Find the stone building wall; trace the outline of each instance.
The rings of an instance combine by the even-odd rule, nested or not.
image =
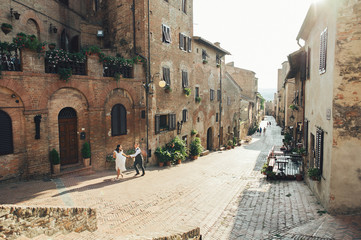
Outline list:
[[[229,62],[231,63],[227,63],[227,71],[238,84],[242,89],[242,93],[248,97],[252,99],[256,99],[256,93],[258,90],[258,79],[255,77],[256,73],[252,71],[244,69],[239,68],[234,66],[234,62]]]
[[[293,116],[294,112],[289,107],[294,99],[295,85],[295,79],[288,79],[286,83],[285,84],[284,97],[284,101],[285,121],[285,126],[288,127],[293,126],[293,124],[294,122],[290,120],[290,117]]]
[[[95,209],[75,208],[29,207],[7,206],[0,206],[0,222],[2,223],[0,227],[0,236],[1,238],[10,240],[18,238],[20,236],[24,236],[29,238],[33,238],[39,235],[44,234],[48,236],[52,236],[56,233],[60,232],[64,234],[72,232],[95,231],[97,230],[97,224],[96,213]]]
[[[330,210],[334,212],[343,212],[352,213],[361,211],[361,199],[352,197],[361,195],[361,165],[360,158],[361,152],[360,148],[361,142],[361,104],[360,100],[361,92],[361,35],[360,30],[361,2],[354,0],[352,1],[340,1],[337,16],[337,23],[335,55],[335,65],[333,95],[333,105],[332,109],[333,125],[332,154],[333,156],[331,176],[332,176],[330,200]]]
[[[357,96],[361,88],[358,66],[361,54],[360,50],[360,35],[357,27],[359,18],[361,14],[359,1],[340,1],[328,0],[317,4],[310,8],[308,16],[298,36],[306,41],[305,47],[310,55],[311,62],[310,73],[310,79],[306,81],[305,92],[305,117],[309,122],[309,131],[308,140],[310,153],[307,158],[312,168],[315,159],[312,151],[316,146],[311,144],[311,133],[315,136],[318,129],[323,131],[323,168],[321,181],[307,181],[312,190],[329,212],[336,213],[352,213],[359,212],[361,208],[360,198],[349,197],[360,195],[360,165],[358,160],[360,155],[359,118],[360,103]],[[320,51],[320,33],[327,28],[327,47],[326,72],[319,73]]]

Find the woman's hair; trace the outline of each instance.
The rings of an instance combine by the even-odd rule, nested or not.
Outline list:
[[[121,145],[117,145],[116,149],[114,150],[119,153],[120,151],[120,149]]]

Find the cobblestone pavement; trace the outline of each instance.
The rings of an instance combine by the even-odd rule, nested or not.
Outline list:
[[[33,239],[148,239],[188,231],[199,226],[204,239],[348,239],[361,239],[361,216],[349,216],[335,217],[324,214],[324,210],[303,182],[289,181],[266,181],[260,170],[267,154],[273,145],[281,145],[280,127],[275,126],[274,118],[268,117],[272,124],[263,136],[254,136],[251,143],[228,151],[214,152],[197,160],[166,168],[147,168],[145,177],[133,177],[134,171],[130,170],[121,181],[113,181],[116,171],[106,171],[87,176],[72,176],[48,181],[36,181],[0,184],[0,204],[13,204],[23,206],[36,206],[91,207],[97,209],[98,228],[96,232],[71,233],[64,235],[59,233],[50,237],[42,235]]]

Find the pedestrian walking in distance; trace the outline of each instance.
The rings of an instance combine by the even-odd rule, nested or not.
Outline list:
[[[130,156],[128,156],[123,153],[123,150],[121,145],[117,145],[117,146],[113,153],[113,157],[115,160],[115,168],[117,172],[117,176],[116,179],[119,179],[120,174],[122,177],[122,178],[124,177],[122,173],[122,172],[126,171],[125,163],[126,159],[126,158]]]
[[[266,131],[266,127],[264,127],[263,132],[265,136]]]
[[[260,132],[260,137],[262,134],[262,128],[261,126],[259,130]]]
[[[140,176],[144,176],[145,174],[144,163],[143,158],[140,147],[139,143],[135,143],[134,147],[135,149],[135,153],[131,155],[130,156],[130,157],[135,158],[134,165],[134,167],[136,171],[135,177],[137,175],[139,175],[139,171],[137,165],[139,165],[140,166],[142,170],[142,175]]]

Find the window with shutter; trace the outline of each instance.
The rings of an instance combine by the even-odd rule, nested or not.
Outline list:
[[[182,120],[183,122],[187,122],[188,114],[187,108],[186,110],[185,108],[182,112]]]
[[[219,55],[217,53],[216,58],[216,64],[219,65],[221,64],[221,60]]]
[[[206,51],[207,50],[202,49],[202,60],[205,60],[203,61],[207,60],[208,55]]]
[[[0,110],[0,155],[4,155],[11,154],[14,152],[13,143],[12,121],[9,115],[5,112]]]
[[[156,134],[160,133],[160,115],[155,115],[155,134]]]
[[[218,117],[219,119],[218,113],[216,113],[216,122],[218,122]]]
[[[319,73],[322,74],[326,72],[327,53],[327,42],[328,34],[328,30],[327,28],[321,33],[320,38],[320,58]]]
[[[195,87],[195,98],[199,97],[199,87]]]
[[[126,115],[126,111],[125,107],[121,104],[117,104],[113,106],[111,113],[111,128],[112,136],[126,135],[127,133],[127,126]]]
[[[187,2],[186,0],[182,0],[182,11],[185,13],[187,13],[186,9],[187,10],[186,8]]]
[[[214,90],[212,89],[210,89],[210,101],[213,101],[214,99]]]
[[[176,114],[170,114],[168,115],[169,123],[169,130],[175,130],[176,128]]]
[[[179,33],[179,47],[181,50],[185,50],[184,47],[184,35],[181,33]]]
[[[187,71],[183,71],[182,69],[182,87],[184,88],[188,87],[188,73]]]
[[[322,129],[318,128],[316,132],[316,167],[320,169],[322,175],[323,167],[323,149],[324,133]]]
[[[192,40],[189,36],[188,39],[188,52],[192,52]]]
[[[170,28],[168,26],[164,25],[162,25],[162,41],[166,43],[170,43],[171,41]]]
[[[171,83],[170,78],[170,69],[166,67],[164,67],[162,68],[163,72],[163,79],[166,83],[166,84],[170,86]]]
[[[221,90],[217,90],[217,101],[220,101],[221,99]]]
[[[310,47],[308,47],[307,58],[307,65],[306,70],[307,74],[305,75],[307,75],[307,79],[310,79],[311,63],[311,51]]]
[[[305,120],[304,123],[304,145],[306,152],[307,155],[308,153],[308,120]]]

